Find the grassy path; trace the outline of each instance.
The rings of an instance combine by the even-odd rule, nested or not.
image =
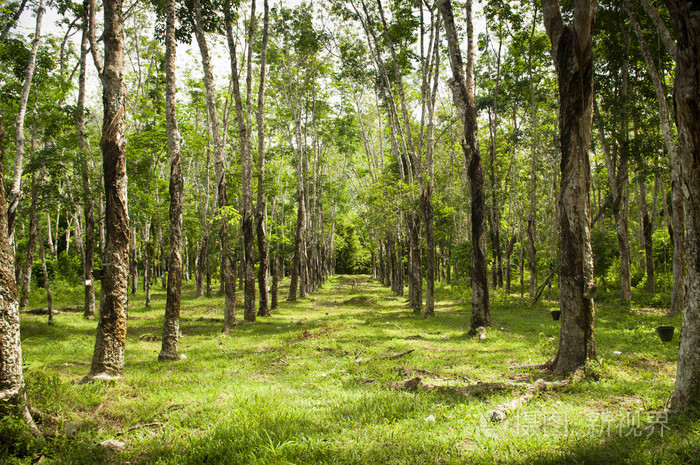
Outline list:
[[[169,463],[176,464],[367,463],[418,464],[429,463],[688,463],[699,458],[700,430],[696,421],[658,417],[674,384],[677,339],[664,345],[652,332],[665,319],[655,312],[599,305],[596,331],[601,364],[593,364],[582,379],[561,390],[543,392],[501,424],[490,423],[487,416],[497,405],[523,393],[524,387],[468,396],[432,391],[397,391],[384,385],[418,375],[429,382],[460,387],[481,382],[527,383],[548,376],[537,369],[511,369],[515,365],[547,361],[555,352],[559,325],[548,316],[552,302],[530,306],[525,300],[494,294],[492,315],[494,322],[485,341],[464,337],[469,321],[468,308],[456,301],[452,289],[438,288],[436,318],[426,320],[416,317],[402,300],[368,277],[334,277],[312,296],[294,303],[284,302],[274,316],[238,326],[229,336],[222,336],[221,297],[194,299],[192,286],[184,288],[180,350],[187,358],[175,363],[157,363],[165,293],[154,291],[152,307],[145,309],[142,295],[135,295],[130,305],[125,380],[117,383],[75,384],[88,371],[94,340],[95,322],[86,322],[76,313],[60,313],[53,327],[46,326],[45,316],[22,315],[23,348],[30,396],[39,409],[61,417],[57,437],[41,445],[8,444],[0,447],[0,459],[33,464],[43,455],[46,463]],[[96,443],[112,438],[126,443],[123,452],[109,452]],[[397,359],[380,357],[413,350]]]

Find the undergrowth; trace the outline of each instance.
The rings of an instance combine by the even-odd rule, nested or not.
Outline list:
[[[29,441],[18,422],[8,417],[0,421],[0,463],[56,463],[281,464],[332,463],[337,464],[486,463],[699,463],[700,427],[695,418],[666,416],[664,408],[674,383],[679,331],[671,343],[662,343],[653,331],[661,323],[680,326],[680,317],[668,318],[660,309],[617,306],[613,298],[605,298],[597,307],[596,334],[599,361],[590,363],[582,377],[563,388],[547,390],[509,415],[504,423],[489,422],[490,411],[524,392],[526,385],[538,379],[555,380],[539,368],[518,366],[545,362],[556,353],[560,324],[549,316],[559,304],[544,299],[533,306],[527,298],[498,292],[492,300],[492,324],[484,341],[467,337],[469,310],[465,294],[445,285],[437,286],[436,317],[424,320],[411,311],[404,300],[366,276],[334,277],[309,298],[286,302],[269,317],[252,324],[240,323],[229,336],[222,335],[222,297],[195,299],[192,285],[184,288],[179,351],[188,358],[172,363],[157,362],[166,293],[154,287],[150,309],[145,307],[142,293],[131,295],[124,381],[78,385],[77,381],[88,372],[94,343],[96,322],[83,320],[78,312],[61,312],[55,316],[55,325],[47,326],[46,316],[22,314],[22,342],[27,389],[33,408],[58,418],[58,423],[46,418],[41,426],[48,433],[45,441]],[[465,386],[480,382],[511,383],[513,388],[466,397],[446,391],[399,391],[384,385],[413,376],[444,386]],[[98,445],[107,438],[125,442],[125,449],[114,453]],[[80,300],[59,302],[58,309],[80,307]],[[414,350],[395,359],[387,357]]]

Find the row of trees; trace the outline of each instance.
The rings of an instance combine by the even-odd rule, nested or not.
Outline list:
[[[348,0],[331,2],[324,10],[305,3],[294,8],[230,2],[168,0],[124,9],[120,0],[105,2],[103,25],[98,24],[96,1],[57,3],[63,36],[41,36],[44,2],[12,4],[3,18],[2,59],[3,126],[13,114],[16,138],[3,137],[2,149],[16,153],[9,185],[0,238],[2,273],[1,311],[2,397],[20,405],[23,399],[18,307],[26,306],[37,243],[50,307],[50,256],[64,262],[85,289],[85,317],[95,315],[94,258],[103,277],[93,366],[85,380],[123,375],[128,293],[136,292],[140,273],[148,306],[150,287],[159,276],[168,292],[160,360],[177,360],[181,282],[194,278],[198,296],[211,292],[213,275],[225,297],[224,332],[235,329],[237,277],[243,285],[243,318],[250,323],[276,309],[279,279],[290,274],[290,301],[314,291],[333,271],[370,271],[400,296],[408,280],[408,301],[415,312],[433,317],[435,280],[471,279],[471,332],[490,324],[489,289],[512,289],[512,268],[519,270],[520,292],[534,297],[558,279],[562,316],[560,348],[550,367],[557,373],[571,372],[595,356],[595,288],[612,278],[619,282],[621,302],[630,303],[636,273],[651,294],[666,277],[655,269],[669,260],[658,252],[667,236],[673,255],[671,312],[685,311],[673,407],[681,408],[698,402],[698,274],[697,207],[700,182],[697,116],[697,9],[690,3],[576,2],[573,10],[562,12],[558,2],[488,2],[483,9],[487,29],[474,38],[471,0],[458,10],[447,0],[433,2]],[[36,29],[30,44],[11,31],[27,5],[36,7]],[[91,74],[102,85],[102,111],[90,104],[87,89]],[[184,72],[177,73],[176,49],[186,46],[192,55]],[[614,257],[605,231],[614,229],[620,257]],[[669,111],[669,83],[674,75],[674,112]],[[94,160],[98,140],[103,166]],[[80,32],[79,46],[70,38]],[[25,151],[25,132],[32,136]]]

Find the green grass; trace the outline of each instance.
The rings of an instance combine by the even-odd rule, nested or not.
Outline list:
[[[466,397],[439,391],[404,392],[386,388],[385,382],[402,380],[414,373],[428,382],[459,386],[483,381],[529,382],[550,376],[537,369],[511,369],[513,365],[544,362],[556,353],[559,324],[548,316],[557,303],[544,301],[532,306],[528,300],[495,292],[492,297],[492,325],[484,342],[466,337],[470,308],[454,299],[459,294],[448,286],[438,287],[435,319],[421,319],[408,309],[405,301],[367,277],[335,277],[312,296],[293,303],[283,301],[273,316],[251,324],[240,323],[229,336],[222,335],[222,297],[195,299],[191,285],[184,289],[179,350],[188,358],[174,363],[158,363],[160,341],[147,339],[160,336],[165,295],[159,287],[152,293],[152,306],[145,309],[143,294],[131,295],[124,381],[77,385],[88,371],[94,344],[96,321],[84,321],[79,313],[56,314],[54,326],[47,326],[45,316],[22,314],[22,338],[25,373],[32,405],[61,419],[43,426],[57,430],[56,437],[31,444],[17,438],[17,425],[5,418],[0,426],[0,463],[34,463],[43,456],[45,463],[296,464],[319,463],[357,464],[490,463],[699,463],[700,426],[694,418],[652,418],[663,409],[673,387],[679,331],[671,343],[661,343],[653,329],[662,322],[680,326],[680,317],[669,318],[656,309],[615,306],[615,298],[603,298],[597,307],[596,334],[599,363],[591,363],[584,379],[558,390],[547,391],[516,411],[502,425],[489,422],[488,415],[496,406],[522,393],[519,389]],[[96,444],[110,438],[127,443],[124,452],[107,452]],[[360,364],[354,360],[410,350],[415,352],[397,359],[374,359]],[[66,308],[79,306],[81,301],[63,302]],[[65,427],[78,427],[69,438]]]

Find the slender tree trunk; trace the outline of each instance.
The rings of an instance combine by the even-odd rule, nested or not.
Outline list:
[[[50,279],[47,268],[45,251],[44,242],[42,237],[40,227],[37,230],[37,239],[39,243],[40,247],[40,252],[44,282],[44,286],[46,293],[47,297],[48,319],[48,324],[53,326],[53,298],[51,290]]]
[[[37,238],[38,218],[37,210],[38,196],[35,177],[32,173],[31,184],[32,182],[32,202],[30,222],[29,241],[27,247],[26,266],[22,284],[21,294],[20,309],[27,309],[31,285],[32,269]]]
[[[678,159],[673,162],[681,165],[683,176],[683,190],[687,215],[686,220],[687,230],[688,280],[689,284],[680,339],[677,373],[674,389],[669,406],[677,410],[693,408],[700,405],[700,116],[698,112],[700,105],[700,3],[681,0],[666,0],[677,38],[677,64],[675,76],[675,103],[678,134]]]
[[[179,324],[181,301],[182,261],[182,254],[183,188],[184,184],[182,172],[180,150],[180,137],[176,112],[176,52],[177,48],[175,40],[175,0],[166,0],[166,27],[166,124],[168,135],[168,148],[170,156],[170,182],[169,186],[170,200],[169,212],[170,226],[170,251],[168,271],[165,314],[162,335],[162,348],[158,357],[159,361],[172,360],[178,360],[177,345],[180,331]]]
[[[490,325],[490,307],[488,283],[488,263],[486,241],[487,232],[484,181],[484,176],[478,140],[478,130],[473,91],[473,43],[472,0],[467,0],[467,64],[464,68],[450,0],[439,0],[438,5],[445,24],[445,32],[448,42],[451,66],[453,78],[448,81],[452,91],[454,101],[463,123],[464,138],[462,145],[470,181],[471,203],[472,262],[473,266],[472,281],[472,310],[469,334],[475,335],[479,327]]]
[[[92,319],[95,315],[95,289],[93,273],[94,267],[94,256],[95,240],[94,201],[92,193],[88,159],[91,155],[89,149],[85,133],[85,119],[84,112],[87,75],[87,56],[90,46],[89,40],[90,30],[90,0],[84,0],[83,7],[81,46],[76,125],[80,155],[81,174],[83,186],[83,213],[85,220],[85,236],[83,250],[84,312],[84,318]]]
[[[638,206],[642,219],[643,239],[645,255],[646,275],[646,291],[653,294],[655,287],[655,273],[654,268],[653,245],[652,239],[653,229],[652,222],[649,217],[646,200],[647,194],[647,182],[645,173],[640,173],[639,178],[639,187],[640,193]]]
[[[270,306],[268,302],[268,289],[270,260],[269,245],[266,230],[266,221],[267,211],[265,181],[265,137],[264,114],[267,53],[269,22],[269,11],[268,0],[264,0],[263,36],[262,41],[259,87],[258,88],[258,105],[256,115],[258,138],[258,187],[256,207],[256,231],[260,261],[258,278],[259,288],[259,301],[258,316],[270,316]]]
[[[11,188],[8,194],[7,218],[10,244],[14,243],[14,229],[21,193],[22,166],[24,155],[24,144],[25,140],[24,129],[24,120],[35,67],[38,48],[41,37],[41,31],[43,15],[45,10],[45,0],[40,0],[36,15],[36,25],[28,62],[26,69],[22,91],[20,98],[16,120],[15,161]]]
[[[555,373],[573,372],[585,363],[588,358],[595,358],[594,321],[595,317],[592,255],[590,237],[590,170],[589,157],[593,103],[593,77],[592,34],[597,6],[596,0],[581,1],[576,3],[572,23],[564,23],[557,0],[544,0],[543,5],[544,23],[552,44],[552,55],[557,73],[559,88],[559,127],[562,156],[561,160],[560,215],[562,262],[560,272],[560,306],[562,314],[559,349],[551,367]]]
[[[661,129],[671,162],[671,191],[673,259],[673,287],[670,314],[676,314],[681,312],[685,306],[686,298],[685,229],[683,193],[683,183],[681,167],[682,163],[676,159],[678,155],[678,148],[674,139],[669,118],[669,114],[664,87],[653,58],[650,53],[635,14],[627,0],[626,5],[629,16],[653,83],[657,99]]]
[[[299,296],[304,298],[306,281],[303,278],[306,267],[306,213],[305,190],[303,175],[304,156],[303,155],[304,149],[301,131],[301,115],[297,116],[295,133],[296,135],[298,158],[297,166],[298,194],[298,204],[296,230],[294,244],[295,244],[288,300],[295,301],[297,297],[297,288],[299,288]]]
[[[135,295],[137,291],[138,273],[137,246],[136,227],[134,222],[131,226],[130,251],[130,268],[131,290],[132,295]]]
[[[536,9],[533,16],[533,23],[529,41],[528,64],[528,72],[530,84],[530,94],[532,111],[531,124],[533,132],[531,150],[530,183],[530,207],[527,222],[528,250],[528,267],[530,275],[529,286],[529,296],[534,299],[537,288],[537,273],[536,240],[537,223],[536,222],[537,196],[536,183],[538,130],[537,117],[538,111],[534,80],[532,68],[533,46],[533,38],[538,17]],[[521,271],[521,292],[522,294],[522,273]],[[521,262],[521,270],[523,266]]]
[[[126,171],[125,138],[124,34],[122,12],[122,0],[107,0],[103,2],[105,26],[103,36],[105,47],[105,64],[103,98],[104,107],[103,132],[101,144],[102,150],[106,205],[105,211],[106,239],[102,263],[103,268],[102,293],[100,315],[91,369],[83,381],[87,381],[98,375],[109,377],[121,377],[123,373],[127,323],[126,319],[128,296],[128,266],[129,226]]]
[[[221,127],[216,102],[216,94],[214,86],[208,47],[205,39],[200,0],[194,0],[195,33],[201,55],[204,74],[204,81],[207,98],[207,107],[213,135],[217,201],[219,210],[222,214],[228,204],[225,171],[225,163],[224,144],[221,133]],[[224,312],[224,332],[227,333],[235,328],[235,284],[231,250],[228,217],[224,214],[220,223],[219,235],[221,244],[222,263],[221,268],[221,277],[225,295]]]

